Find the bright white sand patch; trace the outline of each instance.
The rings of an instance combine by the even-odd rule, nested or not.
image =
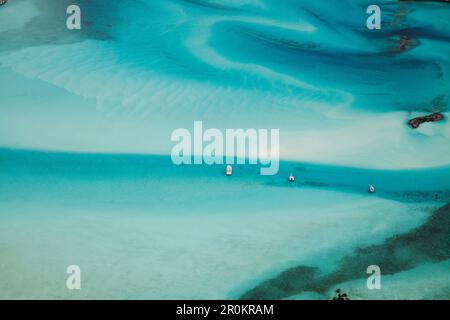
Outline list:
[[[287,159],[326,163],[330,163],[360,167],[368,167],[385,169],[430,167],[447,165],[450,161],[450,127],[446,121],[439,123],[426,123],[416,130],[410,129],[406,124],[409,119],[417,115],[409,115],[404,112],[374,113],[359,114],[355,117],[349,109],[348,114],[341,114],[338,124],[320,128],[320,124],[316,124],[316,128],[307,128],[303,130],[283,132],[283,138],[281,142],[282,157]],[[447,119],[450,113],[443,113]]]
[[[411,130],[406,123],[412,115],[402,112],[376,113],[348,108],[326,106],[306,97],[278,97],[272,94],[242,89],[211,86],[207,83],[201,83],[158,76],[151,71],[116,65],[116,57],[113,51],[92,41],[70,45],[72,49],[53,46],[26,49],[1,56],[2,64],[27,77],[43,81],[65,89],[74,94],[91,100],[75,99],[68,94],[66,99],[61,93],[56,97],[52,90],[46,89],[45,100],[24,96],[20,102],[23,106],[33,106],[38,109],[40,114],[25,121],[26,114],[20,112],[17,119],[11,111],[11,106],[5,105],[3,146],[14,145],[29,148],[81,151],[153,153],[169,154],[173,145],[170,140],[170,132],[179,127],[191,128],[194,120],[203,119],[205,126],[221,128],[280,128],[280,157],[284,159],[383,169],[418,168],[447,165],[450,161],[450,128],[447,121],[424,124],[417,130]],[[41,86],[36,82],[23,80],[20,76],[13,77],[10,72],[1,72],[6,92],[17,92],[20,96],[22,88]],[[83,109],[83,116],[75,114],[69,118],[62,112],[48,127],[38,125],[56,117],[55,113],[47,107],[51,103],[60,105],[59,111],[66,110],[70,113]],[[62,124],[69,120],[70,126],[60,125],[56,136],[53,130],[44,136],[57,122]],[[258,109],[266,110],[255,118]],[[74,53],[66,58],[66,52]],[[96,122],[92,119],[105,118]]]

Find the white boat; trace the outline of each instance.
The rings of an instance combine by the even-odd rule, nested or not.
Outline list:
[[[231,176],[232,174],[232,167],[231,165],[227,165],[226,170],[226,174],[227,176]]]
[[[295,180],[295,176],[291,173],[289,176],[288,180],[290,181],[288,182],[294,182]]]
[[[374,193],[375,191],[375,189],[373,185],[371,183],[369,186],[369,191],[370,193]]]

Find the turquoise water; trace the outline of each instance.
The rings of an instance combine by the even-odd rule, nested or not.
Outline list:
[[[96,155],[46,153],[3,149],[0,153],[1,164],[0,181],[2,263],[2,287],[13,288],[1,294],[6,298],[237,298],[242,293],[279,270],[299,264],[312,264],[325,272],[333,269],[342,256],[350,254],[355,247],[381,243],[387,237],[407,231],[425,221],[432,210],[449,200],[450,184],[448,168],[402,171],[378,171],[322,166],[300,163],[281,163],[282,170],[298,172],[301,182],[293,186],[286,183],[286,176],[262,177],[257,169],[248,166],[236,167],[232,177],[225,177],[222,167],[200,166],[175,167],[168,156]],[[65,266],[79,263],[87,279],[80,293],[75,294],[64,288]],[[379,192],[371,196],[366,190],[369,177],[376,177]],[[405,187],[389,188],[394,181]]]
[[[0,11],[0,298],[104,299],[236,299],[257,292],[260,285],[273,278],[273,292],[264,292],[264,298],[329,299],[340,285],[355,299],[425,299],[450,297],[449,261],[450,239],[435,236],[445,233],[447,223],[437,211],[450,201],[450,129],[448,122],[450,8],[447,4],[382,2],[382,30],[369,31],[365,28],[367,1],[273,1],[269,0],[123,1],[111,4],[103,1],[78,1],[82,11],[83,30],[68,31],[65,27],[65,9],[70,2],[10,0]],[[170,134],[177,128],[192,129],[194,120],[202,120],[205,127],[280,129],[280,172],[274,176],[259,176],[259,166],[235,166],[233,177],[224,176],[224,166],[174,166],[170,159]],[[315,287],[279,293],[276,280],[298,267],[316,269],[324,278]],[[365,270],[372,254],[392,255],[392,262],[378,261],[386,272],[386,287],[376,293],[365,288]],[[75,263],[82,269],[82,291],[66,290],[66,268]],[[413,131],[407,125],[407,119],[432,112],[442,112],[445,121],[425,124]],[[432,244],[428,251],[440,253],[413,256],[419,242]],[[399,50],[401,36],[410,39],[406,50]],[[428,226],[440,225],[442,230],[427,235]],[[290,172],[296,175],[296,184],[286,182]],[[375,195],[367,192],[370,183],[376,187]],[[407,239],[393,244],[390,238]]]

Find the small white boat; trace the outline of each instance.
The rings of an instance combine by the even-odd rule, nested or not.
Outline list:
[[[232,174],[232,167],[231,165],[227,165],[226,170],[226,174],[227,176],[231,176]]]
[[[295,180],[295,176],[291,173],[289,176],[288,180],[290,181],[288,182],[294,182]]]
[[[370,193],[374,193],[375,192],[375,188],[371,183],[369,186],[369,191]]]

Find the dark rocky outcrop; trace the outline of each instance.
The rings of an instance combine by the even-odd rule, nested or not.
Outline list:
[[[350,299],[346,293],[342,293],[340,289],[339,288],[335,291],[335,295],[332,300],[350,300]]]
[[[419,127],[422,123],[428,122],[432,122],[439,121],[444,119],[444,116],[440,113],[432,113],[434,114],[423,116],[417,117],[410,120],[408,122],[411,128],[415,129]]]

